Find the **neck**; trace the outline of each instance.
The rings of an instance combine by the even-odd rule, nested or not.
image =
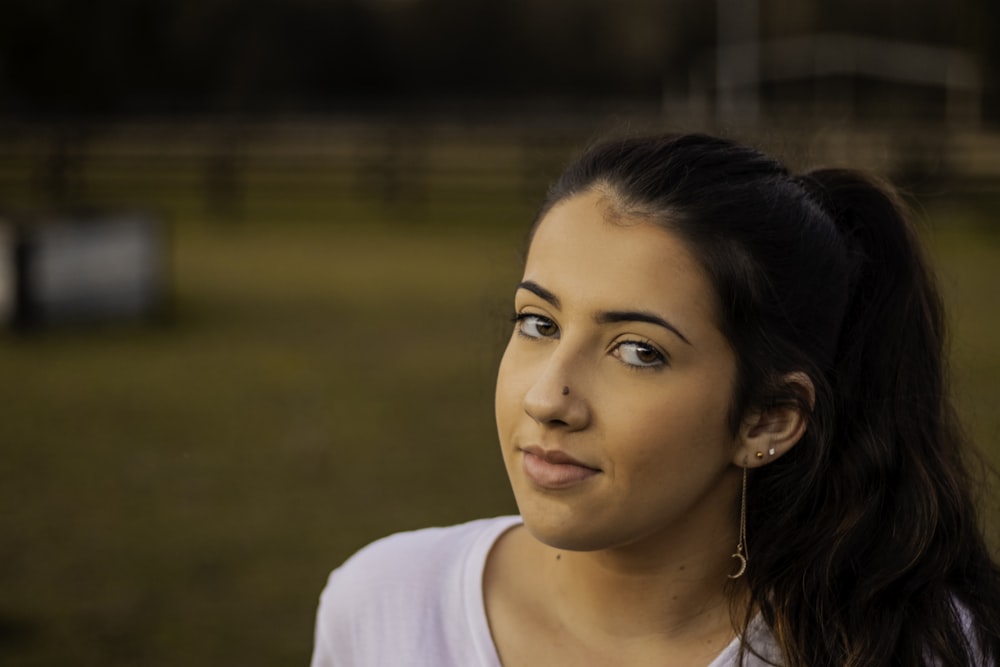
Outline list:
[[[735,536],[726,535],[707,544],[694,547],[676,539],[671,545],[662,544],[663,539],[652,537],[642,543],[594,552],[561,551],[538,543],[540,555],[566,621],[600,634],[616,637],[654,635],[664,639],[675,640],[720,634],[722,628],[731,629],[727,574],[733,571],[733,561],[730,555],[735,545]]]

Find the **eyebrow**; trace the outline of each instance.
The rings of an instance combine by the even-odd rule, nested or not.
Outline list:
[[[606,311],[598,313],[595,317],[595,321],[599,324],[606,324],[626,322],[644,322],[660,326],[671,332],[688,345],[692,345],[686,336],[676,327],[662,317],[646,311],[627,310],[629,311]],[[524,289],[536,295],[557,308],[561,308],[561,303],[558,297],[551,292],[532,281],[524,281],[518,284],[518,289]]]
[[[517,285],[517,289],[524,289],[536,295],[557,308],[561,308],[561,302],[553,293],[532,281],[523,281]]]

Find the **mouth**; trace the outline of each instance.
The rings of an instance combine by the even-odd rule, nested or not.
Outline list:
[[[545,450],[537,446],[521,448],[522,455],[522,468],[529,481],[537,487],[553,490],[570,488],[583,483],[602,473],[600,469],[586,465],[560,450]]]

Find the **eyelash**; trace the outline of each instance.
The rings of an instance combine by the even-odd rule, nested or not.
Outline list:
[[[523,323],[529,320],[536,320],[548,325],[555,326],[558,334],[558,327],[551,319],[535,313],[515,313],[511,319],[514,324],[518,335],[531,340],[537,340],[540,338],[551,338],[555,336],[543,336],[537,337],[526,334],[523,330]]]
[[[517,335],[530,340],[538,340],[542,338],[558,338],[558,327],[550,318],[534,313],[514,313],[511,320],[515,327]],[[614,346],[613,350],[619,351],[626,346],[630,346],[636,350],[649,351],[654,352],[657,358],[656,362],[646,365],[628,363],[617,354],[615,355],[624,366],[633,371],[656,370],[669,365],[669,358],[654,345],[646,340],[622,340]],[[535,336],[527,334],[523,331],[522,323],[530,320],[536,320],[546,325],[556,327],[556,335],[550,336]]]
[[[625,366],[632,370],[640,371],[645,370],[656,370],[669,365],[669,358],[655,346],[648,342],[640,340],[626,340],[618,343],[615,347],[616,350],[620,350],[625,346],[631,346],[637,350],[649,351],[654,352],[657,358],[655,362],[645,365],[631,364],[619,358]]]

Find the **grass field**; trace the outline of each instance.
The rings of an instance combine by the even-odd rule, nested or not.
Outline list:
[[[228,226],[181,219],[172,232],[173,304],[165,322],[2,337],[0,403],[0,663],[7,665],[292,665],[308,663],[316,598],[329,570],[360,545],[391,531],[514,511],[495,442],[492,412],[492,375],[509,326],[506,319],[528,208],[469,205],[443,225],[380,225],[349,213],[334,223],[253,221]],[[981,225],[977,213],[941,207],[928,236],[955,319],[955,373],[963,411],[995,460],[1000,458],[1000,355],[993,334],[1000,324],[995,288],[1000,274],[1000,234]]]

